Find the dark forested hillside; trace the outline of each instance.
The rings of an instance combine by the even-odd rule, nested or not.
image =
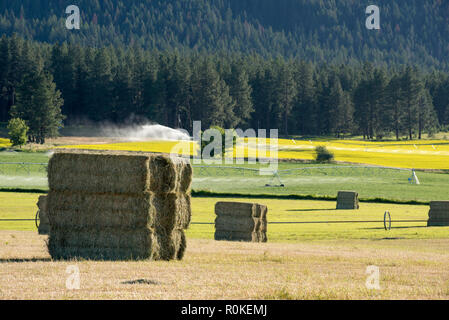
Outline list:
[[[122,123],[132,115],[173,127],[191,129],[193,121],[201,119],[204,128],[213,125],[228,127],[278,129],[282,135],[361,135],[368,139],[390,137],[411,139],[449,127],[449,5],[447,1],[383,0],[376,1],[381,11],[381,30],[367,30],[365,26],[367,1],[345,0],[112,0],[20,0],[0,1],[0,123],[21,117],[30,128],[30,140],[43,142],[46,137],[54,135],[61,126],[83,120]],[[65,28],[66,5],[77,4],[81,11],[81,30],[69,30]]]
[[[244,53],[257,53],[264,56],[292,56],[315,62],[351,63],[357,60],[368,60],[374,63],[418,64],[422,67],[434,67],[438,69],[449,69],[449,2],[442,0],[379,0],[375,1],[357,0],[150,0],[9,0],[0,2],[0,34],[11,35],[15,32],[28,39],[49,42],[68,42],[97,47],[109,45],[120,46],[136,45],[148,49],[173,49],[215,52],[220,51],[230,51]],[[381,12],[381,31],[367,30],[365,26],[365,8],[371,4],[379,5]],[[69,31],[65,27],[65,8],[72,4],[78,5],[81,11],[81,29]]]

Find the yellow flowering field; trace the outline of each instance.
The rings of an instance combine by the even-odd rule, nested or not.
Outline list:
[[[9,139],[1,138],[0,139],[0,148],[9,147],[11,144]]]
[[[449,169],[449,140],[396,141],[376,142],[353,140],[309,140],[279,139],[277,143],[269,139],[262,139],[250,138],[248,139],[239,139],[238,144],[233,152],[234,157],[277,157],[281,159],[298,159],[311,160],[315,158],[315,148],[320,145],[326,146],[335,156],[336,161],[404,168],[429,169]],[[186,155],[197,155],[197,146],[196,142],[180,141],[149,141],[147,142],[130,142],[93,145],[73,145],[60,147],[67,148],[98,150],[114,150],[171,153]]]

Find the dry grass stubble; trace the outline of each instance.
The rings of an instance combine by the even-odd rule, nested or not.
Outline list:
[[[7,299],[378,299],[382,298],[407,299],[449,299],[449,254],[447,250],[449,240],[358,240],[305,242],[294,244],[268,243],[264,244],[221,242],[206,240],[188,239],[188,247],[184,261],[160,262],[149,261],[127,262],[78,261],[53,262],[46,251],[45,242],[46,236],[40,236],[33,232],[19,231],[0,231],[0,299]],[[377,265],[380,269],[380,291],[365,289],[367,265]],[[78,265],[80,272],[81,290],[68,290],[65,285],[68,275],[65,268],[70,265]]]

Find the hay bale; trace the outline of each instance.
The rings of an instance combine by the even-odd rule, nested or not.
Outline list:
[[[233,232],[231,231],[244,232],[250,232],[248,233],[257,232],[260,228],[261,222],[259,218],[237,218],[226,216],[217,216],[215,220],[215,229],[222,231],[228,231]]]
[[[429,217],[427,226],[449,226],[449,201],[431,201],[430,204]]]
[[[51,225],[51,231],[47,248],[54,259],[70,259],[74,258],[115,260],[140,259],[167,260],[182,259],[186,248],[186,238],[183,230],[189,227],[191,216],[191,201],[189,193],[192,179],[192,169],[188,160],[149,155],[119,155],[88,153],[58,153],[51,158],[49,168],[48,218]]]
[[[157,224],[156,228],[163,228],[168,231],[171,231],[175,229],[187,229],[191,220],[191,200],[190,195],[181,193],[169,193],[167,194],[163,194],[151,197],[151,207],[153,211],[152,215],[155,217],[154,219]]]
[[[358,193],[353,191],[340,191],[338,192],[337,201],[337,210],[355,210],[359,209],[359,200]]]
[[[54,191],[50,191],[48,195],[49,201],[48,211],[51,224],[57,228],[78,229],[99,228],[117,228],[126,229],[131,228],[152,227],[154,223],[153,211],[150,203],[151,197],[151,193],[145,192],[140,195],[106,194],[75,193]]]
[[[266,206],[254,203],[226,202],[217,202],[215,206],[215,212],[217,216],[215,220],[215,240],[239,241],[262,242],[266,242],[267,240],[266,234],[267,228],[267,214],[268,210]]]
[[[181,158],[171,158],[163,156],[118,154],[72,153],[55,153],[50,159],[48,167],[48,174],[50,190],[57,191],[85,192],[92,193],[135,194],[150,191],[157,193],[180,192],[189,192],[192,180],[192,170],[189,160]]]
[[[216,230],[215,232],[214,239],[218,241],[231,241],[252,242],[262,242],[261,239],[261,234],[257,232],[249,232],[251,233],[246,232],[230,231],[232,232],[226,231],[222,231]]]
[[[48,235],[50,231],[50,224],[47,213],[48,212],[47,205],[47,196],[40,196],[37,204],[39,212],[39,219],[38,234],[43,235]]]

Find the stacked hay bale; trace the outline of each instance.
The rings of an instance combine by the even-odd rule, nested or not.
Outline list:
[[[47,210],[51,228],[48,243],[48,251],[54,259],[66,259],[77,258],[115,260],[130,259],[144,259],[163,260],[182,259],[186,246],[184,231],[189,225],[191,216],[190,195],[190,187],[192,179],[192,168],[188,160],[180,158],[175,159],[163,156],[83,153],[56,153],[50,160],[48,170],[49,184],[50,190],[48,195]]]
[[[48,235],[50,230],[50,225],[47,214],[47,196],[40,196],[37,204],[39,212],[39,220],[38,233],[42,235]]]
[[[430,209],[429,213],[428,226],[449,226],[449,201],[433,201],[431,202],[430,203]]]
[[[254,242],[267,242],[267,212],[268,210],[266,206],[254,203],[222,202],[217,202],[215,206],[215,213],[217,216],[215,222],[215,240],[241,241]]]
[[[358,193],[353,191],[340,191],[338,192],[337,201],[337,210],[354,210],[359,209],[359,202]]]

